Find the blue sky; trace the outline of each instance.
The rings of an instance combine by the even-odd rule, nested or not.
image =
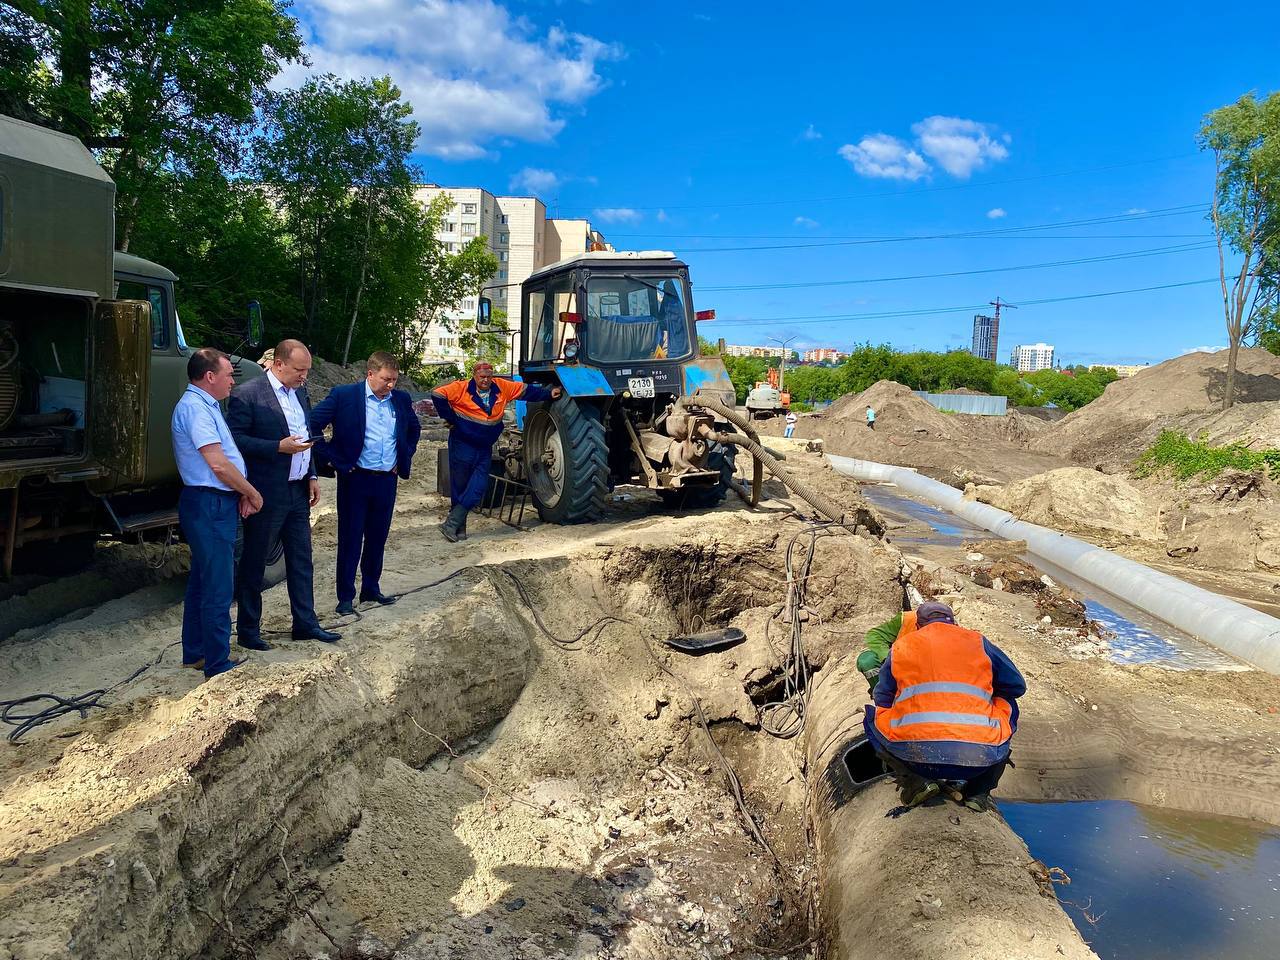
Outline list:
[[[486,0],[296,0],[315,69],[351,76],[389,72],[413,103],[423,131],[418,160],[432,181],[541,196],[558,216],[587,216],[621,249],[672,249],[690,262],[698,308],[718,310],[703,334],[742,343],[794,337],[794,347],[886,341],[902,349],[968,346],[973,308],[998,296],[1020,306],[1002,320],[1001,360],[1014,343],[1053,342],[1063,362],[1152,362],[1226,341],[1217,285],[1217,260],[1206,215],[1212,182],[1212,159],[1197,152],[1194,139],[1202,114],[1247,92],[1280,89],[1280,5],[1250,4],[1245,28],[1210,3],[1122,3],[937,5],[620,2],[570,0],[504,4]],[[1060,299],[1154,287],[1143,292],[1086,299]]]

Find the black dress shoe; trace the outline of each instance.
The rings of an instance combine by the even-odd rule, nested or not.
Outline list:
[[[354,615],[356,612],[352,601],[348,600],[349,601],[340,601],[335,608],[335,612],[339,615],[343,616]]]
[[[380,592],[362,593],[360,596],[360,602],[375,602],[382,605],[389,605],[393,604],[397,601],[398,597],[384,595]]]
[[[296,629],[292,631],[292,639],[296,641],[315,640],[328,643],[332,643],[341,639],[341,634],[327,630],[317,625],[306,629],[300,630]]]
[[[257,651],[268,651],[273,649],[272,645],[258,637],[251,637],[249,638],[238,638],[237,643],[239,647]]]

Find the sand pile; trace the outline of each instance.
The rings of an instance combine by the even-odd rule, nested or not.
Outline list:
[[[1097,539],[1120,537],[1156,542],[1164,539],[1158,506],[1124,478],[1077,467],[1069,467],[1051,471],[1002,487],[977,487],[977,499],[1007,511],[1022,520]]]
[[[822,415],[825,420],[843,425],[851,424],[866,430],[866,408],[869,404],[876,413],[876,431],[923,434],[936,438],[957,439],[965,434],[954,417],[943,413],[913,392],[908,386],[891,381],[880,381],[860,393],[847,395],[832,403]]]
[[[1151,367],[1132,377],[1109,384],[1102,397],[1064,418],[1051,429],[1041,433],[1032,444],[1033,449],[1056,453],[1088,466],[1126,467],[1166,428],[1198,431],[1200,419],[1219,415],[1225,386],[1227,352],[1193,353]],[[1280,358],[1260,348],[1240,350],[1236,378],[1236,410],[1228,419],[1233,429],[1247,433],[1248,424],[1261,415],[1274,416],[1271,402],[1280,401]]]

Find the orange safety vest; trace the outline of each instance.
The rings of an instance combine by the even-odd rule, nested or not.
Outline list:
[[[917,613],[914,611],[907,611],[902,615],[900,628],[895,639],[895,643],[908,634],[914,632],[917,628]]]
[[[876,707],[875,726],[888,742],[953,741],[992,746],[1003,744],[1012,737],[1011,706],[1004,698],[994,696],[992,663],[985,651],[983,634],[937,621],[897,639],[892,647],[891,669],[898,690],[892,707]]]
[[[518,399],[524,394],[528,384],[496,377],[492,381],[498,392],[491,409],[486,411],[484,407],[478,403],[470,388],[472,379],[458,380],[436,387],[432,392],[446,400],[458,416],[477,424],[486,425],[501,423],[504,410],[508,403]]]

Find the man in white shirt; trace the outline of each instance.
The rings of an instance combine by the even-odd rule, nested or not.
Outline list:
[[[313,362],[308,349],[298,340],[283,340],[276,348],[266,376],[241,384],[232,392],[226,420],[246,461],[249,480],[263,494],[264,509],[244,521],[244,541],[237,579],[237,643],[255,651],[271,649],[260,635],[263,578],[269,554],[277,543],[283,547],[294,640],[335,641],[341,636],[320,626],[314,611],[310,511],[318,502],[320,495],[307,424],[311,410],[304,384]]]
[[[787,438],[792,438],[798,418],[794,411],[788,411],[785,420],[785,431],[784,436]]]

